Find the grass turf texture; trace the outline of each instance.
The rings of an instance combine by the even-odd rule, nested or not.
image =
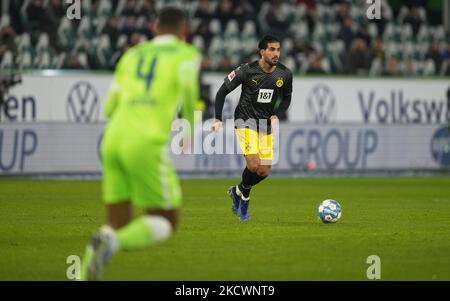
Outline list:
[[[119,253],[104,272],[104,280],[366,280],[367,256],[374,254],[381,258],[381,280],[450,280],[450,177],[405,177],[399,178],[268,179],[254,189],[251,196],[250,221],[242,224],[231,212],[231,202],[225,191],[235,180],[188,180],[182,182],[185,198],[180,227],[177,233],[166,243],[133,253]],[[100,201],[101,183],[93,181],[38,181],[1,179],[0,187],[0,280],[66,280],[66,258],[70,255],[82,255],[90,234],[105,221],[104,209]],[[321,201],[331,197],[342,203],[343,215],[338,224],[322,224],[317,217],[317,208]]]

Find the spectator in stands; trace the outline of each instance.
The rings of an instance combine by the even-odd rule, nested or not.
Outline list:
[[[416,36],[419,31],[423,21],[420,16],[418,8],[415,6],[414,6],[410,8],[408,13],[405,17],[403,23],[406,24],[410,24],[412,28],[413,32],[413,35]]]
[[[364,40],[360,38],[355,38],[352,43],[350,51],[348,54],[348,59],[350,71],[355,74],[366,74],[370,68],[371,60],[371,55],[368,46]]]
[[[82,60],[80,59],[83,54],[79,53],[76,51],[72,51],[67,57],[64,63],[63,64],[63,69],[86,69],[89,67],[86,63],[88,62],[82,62]]]
[[[309,57],[312,52],[313,54],[314,50],[310,45],[309,45],[305,43],[302,39],[296,38],[293,41],[293,47],[291,51],[286,55],[291,56],[295,59],[296,65],[296,66],[301,67],[303,62],[303,58],[305,57]]]
[[[374,40],[372,50],[372,60],[378,60],[383,66],[385,58],[385,53],[383,44],[383,40],[379,37],[378,38]]]
[[[254,10],[250,3],[246,0],[234,0],[233,4],[234,10],[233,14],[233,18],[237,20],[240,28],[241,29],[243,28],[243,24],[248,20],[252,20],[255,21],[256,19]]]
[[[222,32],[224,31],[229,20],[231,20],[234,16],[233,8],[231,0],[222,0],[224,1],[220,1],[220,3],[218,7],[214,16],[214,18],[216,18],[220,21]]]
[[[339,1],[337,8],[338,8],[336,17],[336,21],[340,23],[341,25],[345,25],[344,24],[349,17],[350,19],[350,8],[348,3],[344,1]]]
[[[58,26],[62,18],[66,16],[66,9],[63,7],[62,0],[51,0],[47,8],[48,15],[52,22],[53,25],[54,23],[57,27]]]
[[[115,48],[120,35],[119,26],[119,22],[118,17],[114,16],[112,16],[109,20],[107,25],[106,25],[102,31],[102,34],[105,34],[109,36],[110,42],[113,48]]]
[[[136,7],[136,0],[128,0],[125,7],[122,12],[122,16],[128,16],[126,17],[132,16],[137,17],[138,15]]]
[[[128,42],[130,42],[132,34],[139,30],[137,29],[136,24],[136,17],[131,15],[129,15],[124,26],[121,31],[121,34],[123,34],[127,36]]]
[[[353,21],[351,17],[347,17],[344,22],[338,34],[337,38],[343,40],[346,49],[348,50],[350,47],[355,36],[355,32],[354,34],[352,27],[353,25]]]
[[[427,0],[407,0],[403,1],[405,2],[404,4],[410,8],[415,7],[425,7],[427,3],[426,4]]]
[[[33,0],[28,6],[26,10],[27,16],[29,23],[29,29],[32,34],[33,43],[35,43],[37,39],[37,33],[41,31],[49,33],[52,25],[49,21],[49,18],[45,9],[43,0]]]
[[[368,30],[366,26],[360,26],[355,36],[355,38],[361,39],[366,43],[366,47],[367,46],[371,45],[371,38],[368,32]]]
[[[155,36],[154,25],[154,21],[152,20],[148,20],[145,24],[144,28],[141,30],[141,34],[145,36],[148,39],[146,40],[151,40]]]
[[[265,16],[267,23],[271,30],[276,36],[282,40],[289,34],[288,32],[292,19],[292,12],[289,7],[284,5],[282,0],[272,0],[271,8],[269,10],[266,16]]]
[[[316,5],[316,0],[297,0],[297,4],[301,4],[305,5],[305,6],[308,10],[311,9],[315,9]]]
[[[310,55],[310,63],[309,65],[306,73],[308,74],[315,75],[324,74],[326,73],[322,66],[323,62],[323,54],[319,52],[315,52]]]
[[[83,11],[83,14],[86,18],[86,16],[92,19],[96,18],[99,6],[99,1],[97,0],[90,2],[90,6],[87,11]]]
[[[137,45],[138,44],[139,44],[141,40],[141,36],[138,32],[134,32],[131,36],[129,46],[130,48]]]
[[[139,17],[143,17],[147,20],[151,20],[152,21],[156,20],[157,16],[157,13],[155,5],[153,0],[145,0],[142,6],[139,11],[138,15]]]
[[[208,21],[206,20],[202,20],[198,26],[196,31],[195,31],[194,35],[199,35],[203,38],[204,44],[204,50],[207,51],[208,51],[209,47],[214,36],[210,30],[209,27]]]
[[[385,66],[383,73],[383,75],[392,76],[397,76],[401,75],[400,65],[399,61],[396,57],[392,56],[391,56],[386,63]]]
[[[17,46],[15,42],[15,32],[12,26],[5,26],[0,32],[0,62],[5,52],[9,51],[13,54],[13,58],[17,58],[18,52]]]
[[[446,61],[450,61],[450,42],[445,50],[444,49],[443,56],[443,60]]]
[[[200,19],[208,24],[211,20],[214,17],[212,12],[211,11],[210,3],[209,0],[201,0],[195,13],[194,14],[194,18]]]
[[[409,59],[404,62],[403,73],[404,76],[416,76],[417,74],[417,72],[414,63],[411,59]]]
[[[50,44],[54,46],[55,48],[59,49],[57,34],[57,30],[60,24],[62,18],[66,15],[66,11],[62,4],[62,0],[51,0],[46,9],[46,16],[48,17],[49,29],[48,33],[49,35]]]
[[[236,66],[232,66],[231,59],[226,55],[224,55],[220,60],[218,66],[218,71],[226,72],[235,67]]]
[[[312,7],[307,9],[306,17],[309,31],[312,32],[314,32],[316,24],[320,21],[319,20],[317,13],[317,10],[315,6]]]
[[[430,59],[434,62],[435,68],[435,70],[439,72],[441,68],[443,61],[443,56],[440,50],[439,44],[437,41],[433,41],[425,57],[426,60]]]

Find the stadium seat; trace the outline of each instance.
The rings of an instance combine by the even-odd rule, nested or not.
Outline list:
[[[96,57],[101,66],[105,69],[109,67],[109,65],[112,54],[110,42],[110,39],[108,35],[102,35],[97,46],[96,53]]]
[[[221,25],[219,20],[217,19],[212,19],[210,23],[209,24],[209,28],[211,32],[212,33],[217,36],[221,34]]]
[[[14,65],[14,60],[13,53],[10,51],[6,51],[3,55],[2,60],[0,64],[0,70],[4,70],[13,69],[15,64]]]
[[[433,35],[433,37],[435,40],[440,42],[445,41],[446,35],[444,27],[441,24],[440,26],[436,26],[432,31]]]
[[[193,46],[194,46],[202,51],[206,50],[205,49],[204,41],[202,36],[200,35],[195,35],[192,40],[192,42]]]
[[[251,53],[256,51],[258,46],[258,41],[256,37],[252,37],[240,40],[242,41],[241,43],[243,46],[243,54],[246,56],[250,54]]]
[[[65,52],[63,52],[58,55],[53,56],[52,60],[52,64],[56,69],[60,69],[62,68],[67,55]]]
[[[256,35],[256,27],[254,22],[250,20],[244,23],[243,29],[241,34],[241,38],[244,40],[255,37]]]
[[[436,73],[436,66],[433,60],[429,59],[425,61],[424,65],[423,74],[424,76],[428,76],[435,75]]]
[[[286,56],[293,48],[293,42],[291,38],[285,38],[282,42],[282,56]]]
[[[5,27],[10,25],[10,16],[6,14],[3,14],[0,19],[0,31]]]
[[[404,19],[409,12],[409,8],[406,6],[402,6],[399,11],[399,13],[397,19],[397,23],[399,24],[403,24]]]
[[[378,28],[375,23],[369,23],[368,28],[368,32],[371,38],[374,39],[377,37],[378,37]]]
[[[120,49],[124,47],[125,47],[126,43],[127,45],[127,40],[128,40],[126,35],[122,34],[122,36],[121,34],[117,40],[116,49]]]
[[[410,41],[412,40],[413,36],[413,32],[412,28],[410,24],[404,24],[402,27],[401,35],[401,39],[403,42]]]
[[[100,17],[108,17],[112,15],[112,6],[111,1],[107,0],[100,0],[97,10],[97,16]]]
[[[47,33],[44,32],[40,34],[36,47],[36,52],[46,52],[50,50],[50,48],[49,37]]]
[[[224,44],[221,38],[217,36],[212,39],[210,47],[208,53],[212,56],[217,55],[215,56],[220,56],[224,54],[223,44],[224,46]]]
[[[76,38],[76,33],[72,27],[70,20],[64,17],[61,20],[60,25],[57,32],[58,32],[59,41],[61,42],[62,46],[66,47],[67,48],[71,48],[74,46]]]
[[[380,60],[376,59],[374,59],[371,64],[370,70],[369,72],[370,76],[378,76],[382,74],[383,70],[383,64]]]
[[[295,59],[291,56],[287,56],[284,60],[284,62],[285,66],[289,68],[290,70],[294,72],[295,69],[296,71],[296,63]]]
[[[31,52],[23,52],[19,58],[18,63],[20,69],[31,69],[33,66],[33,57]]]
[[[93,38],[93,32],[92,28],[91,19],[89,18],[82,18],[77,30],[78,37],[80,38],[84,38],[89,40]]]
[[[294,7],[294,12],[293,10],[294,16],[294,22],[299,22],[303,20],[306,14],[307,9],[305,5],[302,2]]]
[[[239,36],[239,26],[237,21],[233,19],[232,19],[227,23],[224,34],[224,38],[228,40],[231,39],[233,39]]]
[[[48,69],[52,68],[51,60],[51,56],[49,52],[41,52],[35,59],[33,68],[34,67],[36,69]]]
[[[122,12],[126,4],[127,0],[119,0],[115,11],[115,15],[118,16],[122,15]]]
[[[33,49],[31,43],[31,38],[29,33],[25,32],[20,36],[19,41],[18,48],[19,52],[23,52],[32,51]]]

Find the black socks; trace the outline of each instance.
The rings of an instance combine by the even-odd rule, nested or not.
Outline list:
[[[251,188],[266,178],[267,177],[262,177],[257,174],[252,172],[246,167],[243,172],[242,177],[242,181],[238,186],[239,189],[245,198],[248,198],[250,193]]]

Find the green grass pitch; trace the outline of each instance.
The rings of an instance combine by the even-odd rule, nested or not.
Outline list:
[[[225,190],[237,180],[187,180],[182,182],[185,198],[179,231],[167,242],[138,252],[118,254],[104,272],[104,280],[367,280],[366,273],[369,264],[365,262],[369,255],[378,255],[381,260],[381,280],[450,280],[450,177],[404,177],[388,178],[373,178],[285,179],[268,179],[253,189],[249,222],[243,224],[231,213],[231,202]],[[100,181],[42,181],[1,179],[0,184],[0,280],[66,280],[67,259],[69,255],[81,255],[92,231],[104,223],[105,215],[100,198]],[[320,201],[331,197],[341,203],[343,210],[342,219],[336,224],[322,224],[317,217],[317,209]]]

